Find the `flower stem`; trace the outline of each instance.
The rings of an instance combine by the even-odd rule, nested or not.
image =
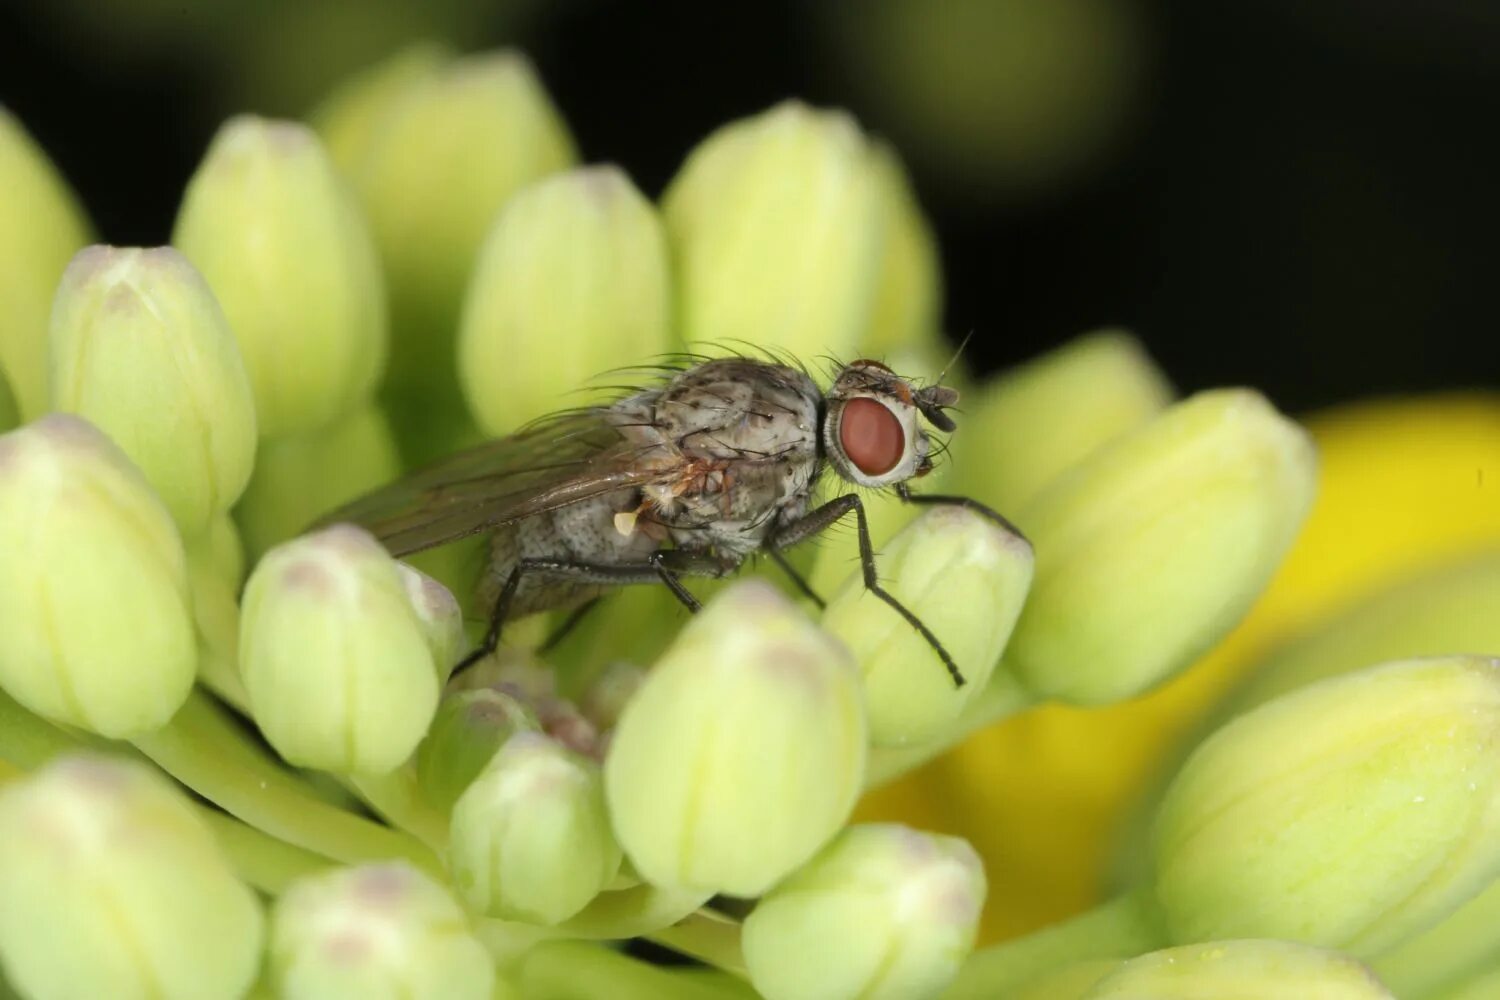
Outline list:
[[[1014,940],[978,950],[966,961],[955,983],[945,995],[946,1000],[973,1000],[1008,995],[1018,987],[1041,974],[1077,962],[1102,959],[1126,959],[1167,945],[1155,922],[1150,896],[1142,889],[1119,896],[1073,919]]]
[[[390,823],[415,837],[435,852],[443,852],[448,840],[448,819],[427,801],[416,781],[414,770],[408,765],[386,775],[370,776],[351,776],[339,779],[350,789]]]
[[[216,809],[199,805],[199,811],[237,873],[244,881],[268,894],[277,895],[298,877],[333,866],[329,859],[279,840]]]
[[[906,747],[876,747],[870,752],[866,774],[866,788],[878,787],[915,768],[961,742],[973,732],[1034,705],[1036,699],[1021,687],[1004,668],[1003,663],[987,686],[965,705],[958,718],[937,741]]]
[[[195,691],[167,727],[133,740],[134,745],[175,778],[236,817],[283,841],[346,863],[402,858],[438,876],[443,869],[431,851],[411,836],[334,807],[316,797],[237,730],[209,698]]]
[[[653,941],[742,978],[747,976],[741,941],[741,923],[711,909],[704,908],[693,913],[676,923],[647,935]]]
[[[525,996],[606,996],[614,1000],[723,1000],[751,996],[748,988],[732,980],[717,982],[642,962],[597,945],[574,941],[554,941],[541,944],[525,953],[508,972]]]

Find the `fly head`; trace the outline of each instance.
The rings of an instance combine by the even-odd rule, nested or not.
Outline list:
[[[918,388],[878,361],[858,359],[843,368],[826,394],[822,433],[825,453],[839,476],[855,484],[876,488],[891,486],[931,472],[930,439],[922,423],[923,419],[939,430],[950,433],[956,425],[943,410],[956,404],[959,395],[953,388],[937,385]]]

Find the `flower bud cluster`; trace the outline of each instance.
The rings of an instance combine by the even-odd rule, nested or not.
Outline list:
[[[0,956],[6,980],[27,996],[244,996],[253,987],[273,996],[506,997],[517,982],[554,996],[560,966],[619,995],[825,998],[1032,995],[1198,997],[1250,983],[1264,995],[1385,996],[1360,961],[1400,973],[1478,941],[1446,920],[1483,924],[1500,861],[1494,756],[1500,698],[1494,661],[1453,655],[1346,673],[1282,695],[1231,721],[1186,761],[1155,816],[1150,877],[1110,908],[1040,937],[972,955],[987,891],[1014,892],[965,841],[895,823],[848,823],[864,790],[1038,700],[1106,705],[1166,682],[1232,629],[1274,571],[1309,508],[1316,468],[1306,434],[1252,390],[1211,390],[1174,403],[1167,383],[1128,334],[1097,333],[982,387],[955,440],[956,467],[915,485],[975,496],[922,513],[870,499],[875,584],[932,632],[927,637],[871,588],[853,531],[813,560],[791,556],[828,604],[813,615],[763,578],[704,585],[702,610],[684,624],[650,593],[603,611],[587,642],[523,649],[544,623],[505,622],[505,647],[449,681],[471,644],[459,595],[347,523],[308,531],[320,513],[465,439],[511,433],[594,375],[698,341],[927,362],[939,342],[940,280],[933,241],[897,158],[845,115],[790,102],[721,128],[690,153],[657,207],[616,166],[579,166],[568,130],[525,58],[416,49],[348,84],[306,126],[242,116],[225,124],[187,187],[169,249],[92,248],[71,196],[14,120],[0,112],[0,179],[26,202],[1,233],[0,311],[0,893]],[[723,975],[657,968],[588,942],[642,936],[718,967]],[[194,678],[255,725],[259,743]]]

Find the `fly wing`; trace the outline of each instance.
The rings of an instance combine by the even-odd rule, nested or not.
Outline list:
[[[652,446],[629,442],[619,428],[607,420],[608,410],[595,409],[567,413],[544,421],[517,434],[493,440],[441,460],[326,515],[319,523],[352,522],[372,532],[394,556],[407,555],[619,489],[651,483],[665,478],[660,461],[651,461]]]

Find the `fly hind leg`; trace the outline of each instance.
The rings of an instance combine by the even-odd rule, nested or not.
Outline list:
[[[681,550],[670,549],[653,553],[643,561],[613,564],[564,559],[526,558],[519,560],[508,575],[492,607],[486,632],[480,645],[458,663],[453,672],[455,676],[493,653],[498,646],[502,627],[508,617],[523,577],[536,576],[585,584],[618,585],[658,582],[664,583],[684,606],[695,613],[701,605],[682,583],[680,577],[685,575],[718,577],[732,571],[738,563]]]

